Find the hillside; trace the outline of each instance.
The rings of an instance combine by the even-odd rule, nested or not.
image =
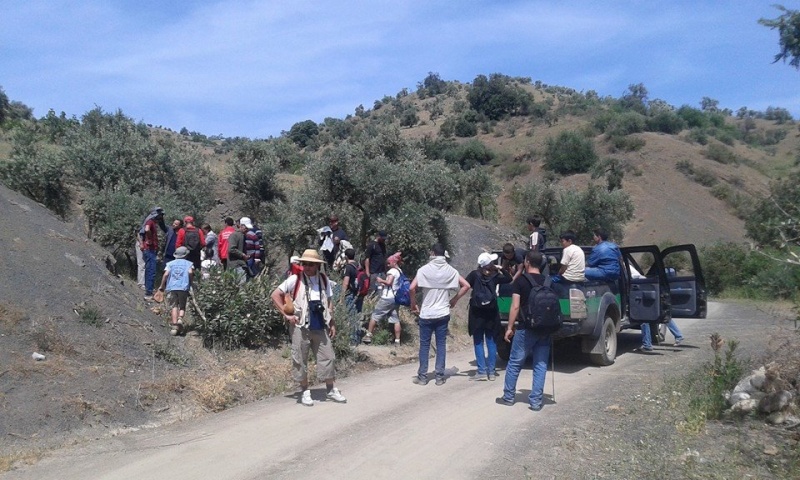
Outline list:
[[[463,205],[447,212],[455,265],[465,273],[483,248],[496,248],[505,241],[524,242],[521,225],[511,199],[514,188],[532,181],[551,182],[571,191],[583,191],[590,182],[606,185],[603,175],[593,180],[588,173],[557,175],[544,167],[547,143],[564,131],[576,131],[590,140],[600,159],[615,158],[624,172],[622,187],[635,205],[634,218],[624,228],[624,245],[671,242],[704,245],[720,241],[743,241],[746,200],[767,193],[770,179],[779,178],[794,165],[800,144],[795,123],[754,114],[713,116],[713,123],[666,133],[636,127],[632,133],[612,135],[598,127],[605,115],[618,115],[641,122],[653,117],[628,115],[616,99],[600,99],[568,89],[515,80],[515,85],[533,97],[530,111],[493,119],[473,115],[468,99],[469,86],[449,81],[440,91],[403,92],[376,102],[372,109],[356,108],[356,115],[317,124],[298,121],[283,137],[264,141],[213,138],[150,128],[158,142],[174,142],[194,152],[203,164],[208,208],[198,212],[172,207],[170,215],[191,212],[218,227],[225,216],[237,217],[246,211],[243,195],[233,189],[230,167],[253,159],[237,157],[237,147],[270,145],[278,152],[266,177],[290,193],[304,185],[304,166],[354,135],[374,127],[397,127],[403,138],[423,145],[441,141],[448,148],[477,140],[493,154],[485,168],[499,187],[497,219],[481,220],[465,217]],[[73,436],[94,437],[217,410],[287,390],[290,384],[285,351],[231,352],[203,348],[198,337],[171,339],[160,311],[141,301],[142,293],[130,279],[112,272],[115,262],[108,250],[87,239],[87,190],[74,177],[69,187],[75,193],[65,220],[36,202],[0,185],[0,209],[3,213],[0,241],[9,253],[0,259],[0,402],[4,412],[0,426],[0,472],[16,450],[61,445]],[[109,205],[116,214],[138,220],[151,203],[139,193],[134,202]],[[0,130],[0,161],[10,158],[13,131]],[[443,126],[466,129],[468,134],[439,136]],[[47,125],[30,120],[36,133],[47,139]],[[33,352],[45,354],[45,361],[34,361]],[[59,151],[63,145],[57,142],[45,148]],[[277,246],[272,250],[276,257],[284,255]]]

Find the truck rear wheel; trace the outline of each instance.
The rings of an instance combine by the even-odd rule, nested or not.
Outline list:
[[[613,364],[616,358],[617,344],[617,336],[614,321],[610,316],[606,316],[603,325],[601,332],[601,337],[598,341],[603,345],[603,349],[601,353],[590,353],[590,359],[592,363],[601,366],[607,366]]]

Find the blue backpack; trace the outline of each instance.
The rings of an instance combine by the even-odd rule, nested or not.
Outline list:
[[[399,287],[395,292],[394,301],[395,299],[395,304],[403,306],[410,306],[410,295],[411,297],[410,288],[410,279],[401,271],[398,279]]]

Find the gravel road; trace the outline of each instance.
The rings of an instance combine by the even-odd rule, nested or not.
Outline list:
[[[348,398],[347,405],[324,401],[324,386],[312,391],[317,404],[310,408],[301,406],[295,396],[273,398],[200,419],[127,434],[57,451],[33,466],[7,473],[7,478],[39,480],[73,478],[119,479],[263,479],[343,478],[354,479],[409,478],[602,478],[602,468],[631,461],[634,453],[609,448],[603,443],[617,434],[604,420],[612,404],[644,394],[670,372],[680,374],[709,359],[708,334],[718,331],[728,338],[738,338],[744,350],[757,351],[767,340],[765,331],[777,321],[752,307],[711,302],[707,319],[678,320],[687,340],[685,347],[660,346],[652,356],[631,352],[639,343],[638,330],[620,334],[620,354],[615,365],[601,368],[591,366],[578,355],[571,354],[569,343],[556,348],[555,397],[553,402],[550,372],[545,386],[546,402],[543,411],[531,413],[525,400],[530,388],[530,368],[523,370],[518,387],[517,404],[510,408],[493,403],[501,393],[503,374],[495,382],[468,380],[475,367],[471,350],[448,354],[447,366],[454,373],[443,386],[411,384],[417,365],[407,365],[360,374],[340,381],[338,386]],[[644,432],[630,431],[632,438]]]

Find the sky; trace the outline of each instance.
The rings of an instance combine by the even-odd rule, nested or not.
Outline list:
[[[25,102],[39,119],[51,109],[78,118],[97,106],[110,113],[119,110],[135,120],[154,125],[228,137],[268,138],[289,130],[294,123],[310,119],[320,123],[327,117],[344,118],[360,105],[370,109],[375,101],[408,88],[411,92],[432,71],[445,80],[472,82],[477,75],[499,73],[619,98],[631,84],[644,83],[651,99],[661,99],[671,104],[699,107],[702,97],[717,99],[721,108],[764,110],[770,106],[786,108],[800,120],[800,71],[773,59],[778,50],[778,32],[758,24],[758,18],[776,18],[780,13],[773,5],[780,0],[670,0],[564,1],[514,0],[479,1],[461,0],[394,1],[210,0],[0,0],[0,85],[11,100]],[[788,9],[800,9],[800,0],[781,2]]]

